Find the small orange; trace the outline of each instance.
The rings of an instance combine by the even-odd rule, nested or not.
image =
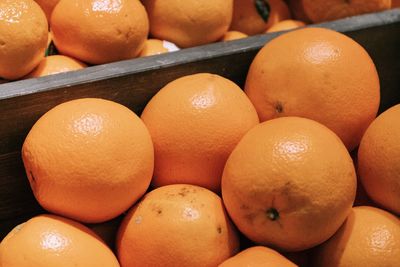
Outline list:
[[[371,124],[366,131],[361,141],[358,152],[358,170],[361,181],[369,197],[375,202],[394,213],[400,215],[400,103],[390,108],[378,116]]]
[[[260,246],[256,246],[254,247],[248,248],[244,250],[232,257],[228,259],[217,267],[262,267],[268,266],[291,267],[296,267],[297,265],[293,263],[289,260],[276,251],[272,249],[266,247]]]
[[[58,3],[61,0],[35,0],[40,6],[46,15],[48,21],[50,21],[52,12],[54,8]]]
[[[68,219],[52,215],[39,215],[16,227],[6,236],[0,244],[0,266],[9,267],[73,267],[120,267],[117,259],[109,248],[88,228],[78,223]]]
[[[153,140],[155,152],[155,168],[152,183],[155,187],[176,183],[183,183],[199,185],[216,192],[220,191],[220,179],[227,158],[235,146],[246,132],[258,123],[257,113],[249,100],[241,89],[231,81],[220,76],[207,73],[201,73],[182,77],[171,82],[163,88],[149,101],[144,110],[141,117],[148,128]]]
[[[149,186],[153,171],[154,159],[152,142],[148,131],[138,116],[127,108],[117,103],[107,100],[91,98],[85,98],[70,101],[60,104],[43,115],[34,125],[28,134],[22,148],[22,157],[27,175],[34,194],[39,203],[48,211],[84,222],[95,223],[112,219],[128,209],[131,205],[143,195]]]
[[[266,32],[268,33],[273,32],[284,31],[293,29],[305,26],[306,25],[304,22],[297,20],[282,20],[271,26]]]
[[[176,184],[158,188],[145,195],[143,199],[133,207],[123,221],[117,237],[117,252],[121,265],[125,267],[138,266],[142,267],[155,266],[175,267],[179,266],[186,267],[214,267],[233,255],[238,251],[239,245],[237,234],[225,211],[221,198],[213,192],[197,186],[181,184]]]
[[[325,125],[336,133],[350,150],[354,149],[359,143],[364,132],[376,116],[380,101],[380,87],[378,74],[374,63],[363,47],[350,38],[340,33],[325,28],[303,28],[283,34],[267,43],[259,52],[251,64],[245,86],[245,91],[257,110],[261,121],[284,116],[298,116],[313,119]]]
[[[308,119],[296,117],[286,117],[267,121],[254,127],[242,138],[229,157],[226,163],[222,178],[222,195],[224,203],[231,218],[240,231],[250,239],[257,243],[289,251],[298,251],[310,248],[323,242],[333,235],[344,221],[351,210],[356,191],[356,175],[352,160],[346,148],[340,140],[333,132],[323,125]]]
[[[315,250],[314,257],[314,266],[335,267],[348,267],[357,266],[380,267],[394,267],[399,265],[400,259],[400,220],[396,217],[388,212],[376,208],[364,206],[354,207],[352,211],[345,222],[335,234],[332,238]]]
[[[34,69],[44,57],[48,38],[48,25],[45,15],[39,5],[32,0],[0,0],[0,78],[11,80],[15,80],[24,76]]]
[[[244,33],[237,31],[229,31],[222,37],[221,41],[228,41],[240,39],[248,37],[248,35]]]
[[[147,56],[156,55],[169,52],[178,51],[179,49],[176,45],[170,42],[156,39],[148,39],[145,43],[144,47],[141,51],[139,55],[139,57],[143,57]]]
[[[91,64],[101,64],[121,60],[134,58],[139,54],[142,49],[147,38],[149,27],[148,17],[144,8],[140,1],[124,0],[60,0],[53,11],[51,19],[51,28],[54,43],[60,53]]]
[[[45,76],[64,72],[82,69],[88,66],[85,64],[75,59],[66,56],[60,55],[51,55],[53,56],[48,56],[44,58],[34,70],[25,77],[26,78],[42,77]]]
[[[227,31],[232,20],[233,4],[233,0],[215,0],[211,1],[197,0],[187,0],[183,1],[179,0],[160,1],[156,0],[142,0],[148,13],[150,22],[150,32],[153,37],[163,40],[167,40],[174,43],[180,47],[184,48],[207,44],[219,40]]]
[[[271,26],[279,21],[289,19],[291,17],[289,8],[283,0],[234,0],[234,9],[232,22],[230,28],[230,30],[240,31],[248,35],[252,35],[264,33]]]

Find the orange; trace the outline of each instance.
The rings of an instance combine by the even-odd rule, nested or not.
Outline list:
[[[266,44],[257,54],[250,67],[245,86],[245,91],[257,110],[261,121],[284,116],[298,116],[313,119],[325,125],[336,133],[350,151],[358,145],[365,130],[376,116],[380,101],[380,91],[379,78],[373,61],[363,47],[345,35],[328,29],[318,28],[305,28],[283,34]]]
[[[145,43],[144,47],[141,52],[140,51],[139,57],[143,57],[147,56],[156,55],[164,53],[171,52],[179,50],[179,48],[174,44],[170,42],[156,39],[148,39]]]
[[[91,64],[99,64],[133,58],[137,56],[142,49],[147,38],[149,27],[148,17],[144,8],[140,1],[124,0],[61,0],[53,10],[51,21],[51,27],[54,43],[60,53]]]
[[[348,218],[335,235],[315,251],[315,266],[334,267],[350,267],[355,266],[384,267],[398,266],[400,261],[400,220],[393,215],[383,210],[366,206],[354,207]]]
[[[302,21],[306,23],[311,23],[310,19],[309,19],[305,13],[302,3],[302,0],[286,0],[286,2],[288,5],[291,12],[291,13],[295,19]]]
[[[291,17],[289,9],[285,2],[282,0],[238,0],[234,0],[234,9],[232,22],[230,28],[230,30],[240,31],[249,35],[252,35],[264,33],[271,26],[279,21],[288,19]]]
[[[400,103],[381,113],[370,125],[362,138],[358,152],[358,172],[362,183],[367,193],[372,200],[388,210],[400,215]]]
[[[340,0],[298,0],[299,4],[304,13],[311,21],[316,23],[319,22],[335,20],[341,18],[358,15],[366,13],[378,12],[383,10],[390,9],[392,0],[367,0],[369,1],[361,0],[346,1]]]
[[[34,70],[25,77],[26,78],[42,77],[45,76],[64,72],[82,69],[88,66],[85,64],[75,59],[71,58],[67,56],[59,55],[51,55],[53,56],[48,56],[44,58]]]
[[[169,184],[184,183],[199,185],[216,192],[220,190],[220,179],[227,158],[237,143],[248,130],[258,123],[257,113],[251,103],[241,89],[235,84],[229,80],[220,76],[206,73],[201,73],[182,77],[171,82],[163,88],[149,101],[144,110],[141,117],[148,128],[153,140],[155,152],[155,163],[154,176],[152,182],[155,187]]]
[[[68,219],[52,215],[39,215],[16,227],[6,236],[0,244],[0,266],[9,267],[70,267],[118,267],[120,266],[116,258],[110,249],[90,230],[86,227],[78,223]]]
[[[352,160],[344,145],[336,135],[326,127],[312,120],[296,117],[285,117],[271,120],[260,124],[249,131],[241,140],[228,158],[222,177],[222,195],[224,203],[231,218],[240,231],[250,239],[257,243],[288,251],[298,251],[307,249],[323,242],[335,233],[350,212],[356,194],[356,175]]]
[[[296,267],[297,265],[293,263],[276,251],[272,249],[266,247],[260,246],[256,246],[254,247],[248,248],[244,250],[232,257],[228,259],[217,267],[239,267],[241,266],[252,267],[277,266],[282,267]]]
[[[226,213],[221,199],[218,195],[206,189],[197,186],[181,184],[176,184],[158,188],[145,195],[143,199],[133,207],[123,221],[117,237],[117,252],[121,265],[125,267],[136,266],[144,267],[148,266],[183,267],[214,267],[233,255],[238,251],[239,243],[235,230]]]
[[[44,57],[48,38],[48,25],[45,15],[38,4],[32,0],[0,0],[0,78],[11,80],[15,80],[24,76],[34,69]]]
[[[278,22],[270,27],[266,32],[268,33],[273,32],[284,31],[293,29],[305,26],[306,25],[304,22],[296,20],[285,20]]]
[[[149,185],[153,171],[153,148],[150,136],[145,126],[138,116],[127,108],[117,103],[102,99],[86,98],[65,102],[53,108],[41,117],[34,125],[28,134],[22,148],[22,157],[27,175],[34,194],[39,203],[48,211],[81,221],[93,223],[106,221],[117,216],[126,210],[145,193]]]
[[[228,31],[222,38],[221,40],[224,41],[228,41],[240,39],[248,37],[248,35],[244,33],[237,31]]]
[[[38,3],[44,12],[48,21],[50,21],[52,12],[54,8],[58,3],[61,0],[35,0],[36,3]]]
[[[141,0],[145,6],[149,16],[150,24],[150,32],[153,37],[163,40],[167,40],[174,43],[180,47],[184,48],[207,44],[219,40],[227,31],[232,20],[233,0],[215,0],[211,1],[197,0],[188,0],[184,1],[178,0],[161,1],[155,0]]]
[[[392,4],[391,7],[394,8],[400,7],[400,0],[392,0]]]

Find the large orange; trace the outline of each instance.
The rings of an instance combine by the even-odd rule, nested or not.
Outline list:
[[[18,79],[29,73],[32,69],[36,67],[44,56],[47,45],[48,35],[48,25],[45,15],[38,4],[32,0],[0,0],[0,78],[11,80]]]
[[[98,64],[133,58],[137,56],[143,47],[149,31],[149,24],[146,12],[140,1],[126,0],[61,0],[54,9],[51,18],[51,28],[55,45],[60,53],[73,57],[87,63]]]
[[[361,141],[358,153],[358,172],[362,183],[367,193],[371,199],[385,208],[399,215],[400,215],[400,103],[382,113],[374,120],[365,133]]]
[[[33,0],[38,3],[46,15],[48,21],[50,21],[52,12],[54,8],[58,3],[61,0]]]
[[[210,43],[219,40],[227,31],[232,20],[233,4],[233,0],[215,0],[211,1],[197,0],[170,0],[166,1],[152,0],[142,0],[148,13],[150,22],[150,31],[153,36],[159,39],[171,41],[181,47],[191,47]]]
[[[399,265],[400,259],[400,220],[396,217],[388,212],[376,208],[365,206],[352,208],[352,211],[345,222],[335,234],[335,235],[316,250],[314,257],[315,266],[334,267],[350,267],[357,266],[380,267],[394,267]]]
[[[285,2],[282,0],[234,0],[234,10],[232,22],[229,29],[242,32],[251,35],[260,34],[265,32],[271,26],[279,21],[287,19],[291,17],[289,9]]]
[[[238,239],[235,230],[226,213],[221,199],[218,195],[206,189],[197,186],[181,184],[176,184],[158,188],[145,195],[143,199],[131,209],[121,225],[117,238],[117,251],[120,262],[123,267],[139,266],[144,267],[150,266],[181,267],[214,267],[235,254],[239,247]]]
[[[350,212],[356,194],[356,175],[352,160],[344,145],[336,135],[323,125],[308,119],[296,117],[287,117],[270,120],[254,127],[244,136],[228,158],[222,177],[222,196],[228,212],[238,229],[250,239],[258,243],[289,251],[298,251],[307,249],[323,242],[335,233]]]
[[[256,56],[250,67],[245,86],[245,91],[255,106],[261,121],[284,116],[298,116],[313,119],[325,125],[336,133],[342,140],[350,151],[358,145],[365,130],[375,117],[377,113],[380,101],[380,91],[379,78],[374,63],[366,51],[357,42],[342,34],[328,29],[318,28],[305,28],[283,34],[266,44]]]
[[[216,192],[220,190],[220,180],[226,160],[237,143],[248,130],[258,123],[257,113],[249,100],[240,88],[231,81],[220,76],[206,73],[201,73],[182,77],[169,83],[156,94],[145,107],[141,117],[148,128],[154,142],[155,156],[155,168],[152,182],[155,186],[159,186],[176,183],[185,183],[203,186]]]
[[[52,215],[39,215],[16,227],[6,236],[0,244],[0,266],[7,267],[73,267],[120,267],[117,259],[109,248],[90,230],[86,227],[78,223],[68,219]]]
[[[25,78],[41,77],[54,74],[65,72],[77,70],[87,67],[85,64],[73,58],[61,55],[51,55],[53,56],[48,56],[42,59],[42,60],[39,64],[32,72],[28,74]]]
[[[228,259],[218,266],[219,267],[263,267],[267,266],[292,267],[296,267],[297,265],[293,263],[276,251],[272,249],[266,247],[260,246],[254,246],[256,247],[251,247],[244,250],[232,257]]]
[[[108,220],[124,212],[139,198],[143,195],[149,186],[153,171],[153,148],[151,138],[145,126],[138,116],[127,108],[117,103],[101,99],[87,98],[66,102],[55,107],[42,116],[34,125],[25,139],[22,150],[22,156],[28,178],[34,194],[39,203],[48,211],[85,222],[100,222]]]

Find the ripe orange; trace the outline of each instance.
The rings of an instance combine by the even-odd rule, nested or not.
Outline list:
[[[11,80],[19,79],[29,73],[32,69],[36,67],[44,56],[48,37],[48,25],[45,15],[38,4],[32,0],[0,0],[0,78]]]
[[[244,136],[228,158],[222,177],[222,195],[224,203],[231,218],[240,231],[250,239],[257,243],[289,251],[298,251],[307,249],[323,242],[333,235],[346,218],[350,211],[355,197],[356,187],[356,175],[352,160],[344,145],[336,135],[323,125],[308,119],[296,117],[285,117],[271,120],[260,124],[252,129]]]
[[[81,221],[93,223],[106,221],[117,216],[128,209],[139,198],[144,194],[148,187],[153,173],[153,148],[151,138],[144,124],[134,113],[127,108],[114,102],[101,99],[87,98],[66,102],[55,107],[42,116],[31,129],[23,144],[22,155],[27,175],[34,194],[39,203],[48,211]]]
[[[86,227],[78,223],[68,219],[52,215],[41,215],[31,219],[24,223],[14,228],[3,240],[0,244],[0,266],[9,267],[29,267],[33,266],[38,267],[70,267],[74,266],[79,267],[118,267],[120,266],[116,258],[110,249],[90,230]]]
[[[220,179],[227,158],[237,143],[248,130],[258,123],[258,119],[256,111],[242,90],[231,81],[220,76],[206,73],[201,73],[182,77],[169,83],[156,94],[145,107],[141,117],[148,128],[153,140],[155,152],[155,163],[154,176],[152,182],[155,187],[169,184],[180,183],[194,184],[205,187],[216,192],[220,190]]]
[[[233,0],[215,0],[211,1],[197,0],[188,0],[184,1],[178,0],[161,1],[153,0],[142,0],[148,13],[150,22],[150,29],[151,35],[158,39],[171,41],[181,47],[191,47],[210,43],[219,40],[227,31],[232,20]]]
[[[229,31],[222,37],[221,41],[228,41],[240,39],[248,37],[248,35],[244,33],[237,31]]]
[[[66,56],[60,55],[51,55],[53,56],[48,56],[44,58],[34,70],[25,77],[26,78],[42,77],[45,76],[64,72],[82,69],[88,66],[85,64],[75,59]]]
[[[50,21],[52,12],[54,8],[58,3],[61,0],[35,0],[36,3],[38,3],[44,12],[48,21]]]
[[[148,17],[144,8],[140,1],[124,0],[115,1],[103,0],[61,0],[53,10],[51,21],[51,28],[55,45],[61,54],[67,55],[85,62],[93,64],[101,64],[121,60],[134,58],[139,54],[142,49],[147,38],[149,27]]]
[[[143,57],[147,56],[156,55],[164,53],[171,52],[179,50],[179,48],[174,44],[170,42],[156,39],[148,39],[145,43],[144,47],[141,51],[139,55],[139,57]]]
[[[304,22],[297,20],[283,20],[279,22],[278,22],[270,27],[266,32],[268,33],[273,32],[284,31],[293,29],[305,26],[306,25]]]
[[[372,0],[364,1],[366,0],[350,1],[326,0],[298,0],[299,4],[307,17],[313,22],[318,22],[329,21],[341,18],[368,13],[376,12],[392,8],[391,7],[391,0]]]
[[[363,47],[345,35],[328,29],[318,28],[305,28],[283,34],[266,44],[257,55],[250,66],[245,86],[245,91],[256,108],[261,121],[284,116],[298,116],[313,119],[325,125],[336,133],[350,151],[358,145],[365,130],[375,117],[377,113],[380,101],[380,93],[379,78],[373,61]]]
[[[226,259],[232,256],[238,251],[239,243],[235,230],[226,213],[221,198],[209,190],[197,186],[181,184],[176,184],[158,188],[145,195],[143,199],[131,209],[121,225],[117,238],[117,252],[121,265],[125,267],[136,266],[162,266],[169,267],[182,266],[201,267],[216,266]]]
[[[370,125],[362,138],[358,152],[358,171],[363,185],[367,193],[372,200],[388,210],[400,215],[400,103],[385,111],[376,118]]]
[[[391,7],[394,8],[400,7],[400,0],[392,0],[392,4]]]
[[[229,30],[234,30],[242,32],[247,34],[252,35],[264,33],[268,28],[279,21],[289,19],[291,17],[289,9],[285,2],[282,0],[257,0],[253,1],[249,0],[234,0],[234,9],[232,22]]]
[[[374,267],[393,266],[398,266],[400,261],[400,220],[393,215],[383,210],[366,206],[354,207],[345,222],[333,237],[316,250],[315,255],[315,266],[333,267],[362,266]]]
[[[251,267],[277,266],[282,267],[294,267],[298,266],[287,259],[275,250],[266,247],[260,246],[256,246],[244,250],[232,257],[228,259],[217,267],[238,267],[242,266]]]

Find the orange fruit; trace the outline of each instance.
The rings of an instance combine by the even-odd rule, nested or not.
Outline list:
[[[291,13],[295,19],[302,21],[308,24],[308,23],[312,23],[305,13],[302,3],[302,0],[286,0],[286,2],[288,5],[291,12]]]
[[[332,0],[299,0],[302,10],[304,10],[304,14],[313,22],[317,23],[318,22],[329,21],[356,15],[381,11],[391,8],[391,0],[367,0],[369,1],[361,0],[352,1]]]
[[[86,227],[76,222],[65,218],[52,215],[39,215],[16,227],[6,236],[0,244],[0,266],[9,267],[51,267],[55,266],[60,267],[120,267],[117,259],[109,248],[90,230]]]
[[[388,210],[400,215],[400,103],[381,113],[371,124],[366,131],[361,141],[358,152],[358,172],[362,183],[368,195],[372,200]]]
[[[244,33],[237,31],[229,31],[222,37],[221,41],[228,41],[240,39],[248,37],[248,35]]]
[[[48,21],[50,21],[52,12],[54,8],[58,3],[61,0],[35,0],[36,3],[38,3],[44,12]]]
[[[345,222],[335,234],[335,235],[316,250],[314,256],[315,266],[333,267],[357,266],[380,267],[398,266],[400,261],[400,220],[396,217],[388,212],[376,208],[365,206],[352,208],[352,211]]]
[[[145,195],[143,199],[133,207],[123,221],[117,236],[117,252],[121,265],[125,267],[136,266],[162,266],[169,267],[182,266],[201,267],[216,266],[226,259],[232,256],[238,251],[239,243],[235,230],[227,215],[220,197],[211,191],[197,186],[181,184],[176,184],[158,188]]]
[[[270,27],[266,32],[268,33],[273,32],[284,31],[293,29],[305,26],[306,25],[304,22],[297,20],[285,20],[278,22]]]
[[[227,31],[232,20],[233,0],[215,0],[211,1],[195,0],[188,0],[184,1],[178,0],[161,1],[153,0],[141,0],[145,6],[149,16],[150,24],[150,31],[152,36],[156,38],[172,42],[183,48],[207,44],[219,40]]]
[[[44,57],[48,38],[48,25],[45,15],[38,4],[32,0],[0,0],[0,78],[11,80],[15,80],[24,76],[34,69]]]
[[[201,73],[182,77],[171,82],[159,91],[147,104],[141,116],[152,137],[155,153],[155,166],[152,184],[157,187],[169,184],[184,183],[202,186],[216,192],[220,190],[220,179],[227,158],[235,146],[246,132],[259,122],[256,111],[242,90],[231,81],[220,76],[206,73]]]
[[[54,74],[65,72],[82,69],[88,66],[83,63],[70,57],[61,55],[51,55],[53,56],[48,56],[42,59],[42,60],[39,64],[32,72],[28,74],[25,78],[41,77]]]
[[[61,0],[54,9],[51,18],[51,27],[54,43],[60,53],[80,60],[92,64],[99,64],[133,58],[137,56],[142,49],[147,38],[149,27],[148,17],[144,8],[140,1],[124,0],[115,1],[103,0]]]
[[[224,203],[231,218],[240,231],[250,239],[257,243],[288,251],[298,251],[307,249],[323,242],[333,235],[346,218],[350,211],[354,200],[356,189],[356,175],[352,160],[344,145],[336,135],[326,127],[312,120],[296,117],[286,117],[271,120],[260,124],[252,129],[242,138],[229,157],[226,163],[222,178],[222,195]]]
[[[277,266],[282,267],[296,267],[297,265],[293,263],[276,251],[272,249],[266,247],[260,246],[256,246],[254,247],[248,248],[244,250],[232,257],[228,259],[217,267],[237,267],[241,266],[252,267]]]
[[[345,35],[328,29],[318,28],[305,28],[283,34],[269,42],[259,51],[252,63],[249,70],[245,86],[245,91],[257,110],[261,121],[284,116],[298,116],[313,119],[325,125],[336,133],[350,151],[358,145],[365,130],[376,116],[380,101],[380,93],[379,78],[374,63],[363,47]]]
[[[140,51],[139,57],[143,57],[147,56],[156,55],[164,53],[171,52],[179,50],[179,48],[174,44],[170,42],[156,39],[148,39],[145,43],[144,47],[141,52]]]
[[[48,211],[84,222],[94,223],[101,222],[114,218],[126,210],[145,193],[149,185],[153,171],[153,148],[150,136],[145,126],[138,116],[127,108],[117,103],[101,99],[87,98],[65,102],[55,107],[42,116],[34,125],[28,134],[22,148],[22,157],[27,175],[34,194],[39,203]]]
[[[400,0],[392,0],[392,4],[391,7],[394,8],[400,7]]]
[[[289,8],[283,0],[253,0],[255,1],[247,0],[234,0],[234,9],[232,22],[230,26],[230,30],[240,31],[249,35],[252,35],[264,33],[271,26],[279,21],[289,19],[291,17]]]

